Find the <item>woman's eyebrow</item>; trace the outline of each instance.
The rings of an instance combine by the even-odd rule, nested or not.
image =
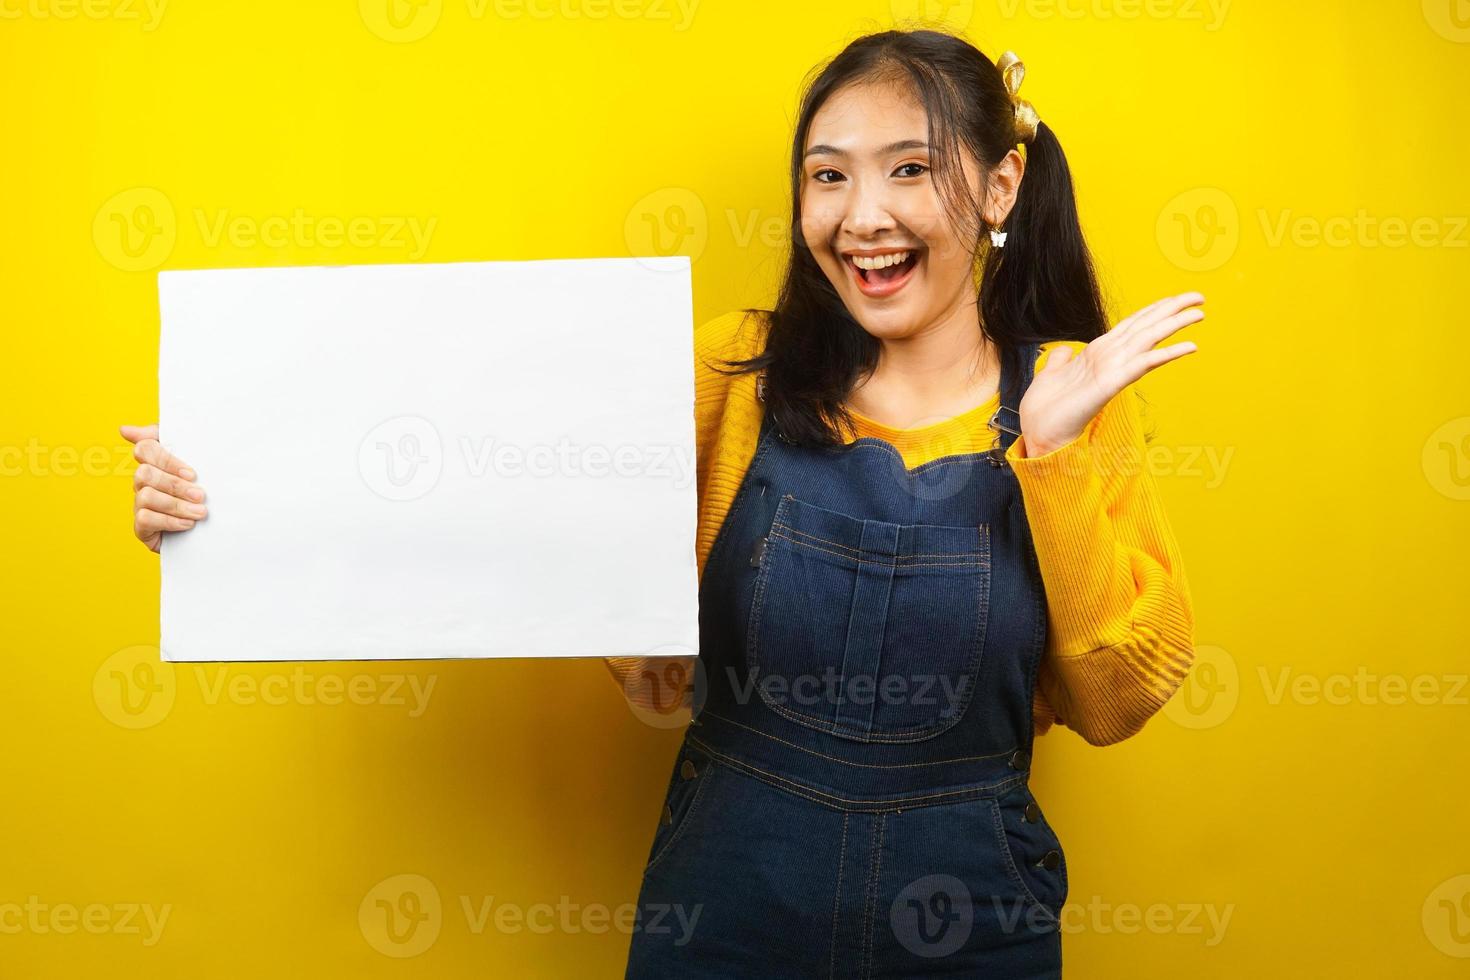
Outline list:
[[[925,140],[909,139],[891,143],[876,150],[874,155],[881,156],[903,151],[920,149],[927,150],[931,147]],[[826,144],[815,144],[805,152],[803,159],[815,155],[825,155],[846,157],[850,155],[848,151]]]

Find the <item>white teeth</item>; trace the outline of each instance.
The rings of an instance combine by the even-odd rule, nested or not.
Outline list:
[[[894,253],[873,257],[869,257],[854,255],[848,257],[858,268],[871,271],[885,268],[905,260],[913,253],[907,251]]]

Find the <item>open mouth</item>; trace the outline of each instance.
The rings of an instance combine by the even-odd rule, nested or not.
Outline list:
[[[914,249],[874,256],[863,256],[848,254],[844,256],[845,263],[852,272],[856,284],[865,295],[877,297],[890,295],[903,287],[912,276],[921,259],[921,250]]]

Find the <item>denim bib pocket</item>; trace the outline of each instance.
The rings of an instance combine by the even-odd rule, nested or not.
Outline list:
[[[768,534],[757,544],[758,571],[748,627],[746,657],[750,680],[766,706],[794,722],[858,742],[911,742],[929,738],[953,726],[965,714],[976,684],[986,632],[991,572],[990,525],[903,524],[854,518],[786,494],[778,503]]]

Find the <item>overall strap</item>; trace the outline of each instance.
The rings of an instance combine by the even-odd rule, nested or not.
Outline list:
[[[991,464],[1005,467],[1004,454],[1021,434],[1019,409],[1020,403],[1034,376],[1035,362],[1040,352],[1040,342],[1032,342],[1003,352],[1001,362],[1000,405],[989,420],[990,427],[998,433],[998,445],[989,452]]]

